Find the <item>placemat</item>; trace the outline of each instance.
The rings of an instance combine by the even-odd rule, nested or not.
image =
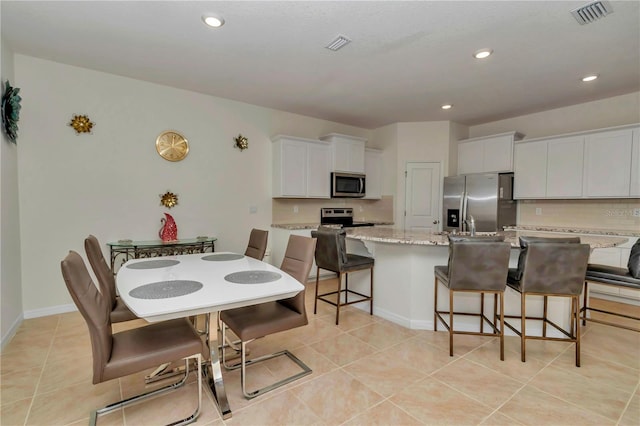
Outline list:
[[[250,270],[246,271],[242,271],[229,274],[224,277],[226,281],[239,284],[258,284],[276,281],[281,278],[282,275],[276,272],[260,270]]]
[[[202,260],[211,261],[229,261],[242,259],[246,256],[240,254],[230,253],[221,253],[219,254],[214,254],[206,256],[203,257]]]
[[[143,285],[134,289],[129,292],[129,295],[135,298],[142,299],[164,299],[177,297],[193,293],[203,288],[203,284],[200,282],[188,280],[173,280],[171,281],[162,281]]]
[[[134,269],[151,269],[162,268],[176,265],[180,263],[180,262],[176,260],[166,259],[158,259],[156,260],[152,260],[134,263],[126,265],[127,268]]]

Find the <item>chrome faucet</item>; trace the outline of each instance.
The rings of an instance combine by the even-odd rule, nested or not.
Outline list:
[[[465,222],[469,228],[470,236],[475,236],[476,232],[475,225],[475,220],[473,216],[471,215],[469,215],[469,219],[467,220],[465,220]]]

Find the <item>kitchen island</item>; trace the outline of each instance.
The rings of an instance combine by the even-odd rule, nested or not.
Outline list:
[[[433,304],[434,266],[439,265],[446,265],[448,260],[448,235],[439,233],[372,227],[347,229],[347,248],[349,252],[374,257],[375,261],[374,290],[374,314],[408,328],[433,330]],[[544,233],[532,231],[506,231],[500,233],[512,247],[509,267],[516,267],[519,253],[519,236],[567,236],[562,234]],[[567,326],[569,314],[569,299],[553,298],[549,302],[549,317],[562,326]],[[590,236],[580,236],[582,242],[588,244],[593,248],[615,247],[626,242],[627,238],[615,236]],[[456,310],[475,312],[479,312],[479,294],[456,294]],[[519,314],[520,298],[518,293],[507,288],[505,292],[505,314]],[[350,273],[349,286],[358,291],[366,291],[368,287],[368,273]],[[455,319],[458,329],[476,332],[479,328],[477,318],[460,317]],[[539,302],[532,296],[528,301],[529,311],[534,312],[542,307],[542,297]],[[440,300],[440,308],[446,306],[446,297]],[[492,300],[487,302],[487,309],[492,309]],[[537,324],[532,324],[531,331],[536,330]]]

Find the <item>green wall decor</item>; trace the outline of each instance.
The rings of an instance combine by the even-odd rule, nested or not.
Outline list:
[[[20,103],[22,99],[19,95],[20,89],[11,86],[8,79],[5,84],[4,92],[2,96],[2,101],[1,108],[3,129],[10,141],[16,143],[18,128],[19,114],[21,107]]]

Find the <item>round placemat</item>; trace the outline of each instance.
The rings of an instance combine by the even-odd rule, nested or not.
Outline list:
[[[240,254],[230,253],[222,253],[218,254],[214,254],[206,256],[203,257],[202,260],[211,261],[226,261],[239,260],[244,258],[245,256]]]
[[[260,270],[249,270],[247,271],[242,271],[229,274],[224,277],[225,280],[233,283],[242,284],[258,284],[271,282],[279,280],[282,275],[276,272]]]
[[[171,281],[162,281],[143,285],[134,289],[129,292],[129,296],[140,299],[161,299],[172,298],[190,294],[195,292],[203,288],[203,284],[200,282],[188,280],[173,280]]]
[[[129,264],[125,267],[132,269],[151,269],[162,268],[176,265],[180,263],[180,262],[176,260],[166,259],[158,259],[156,260],[152,260],[140,262]]]

